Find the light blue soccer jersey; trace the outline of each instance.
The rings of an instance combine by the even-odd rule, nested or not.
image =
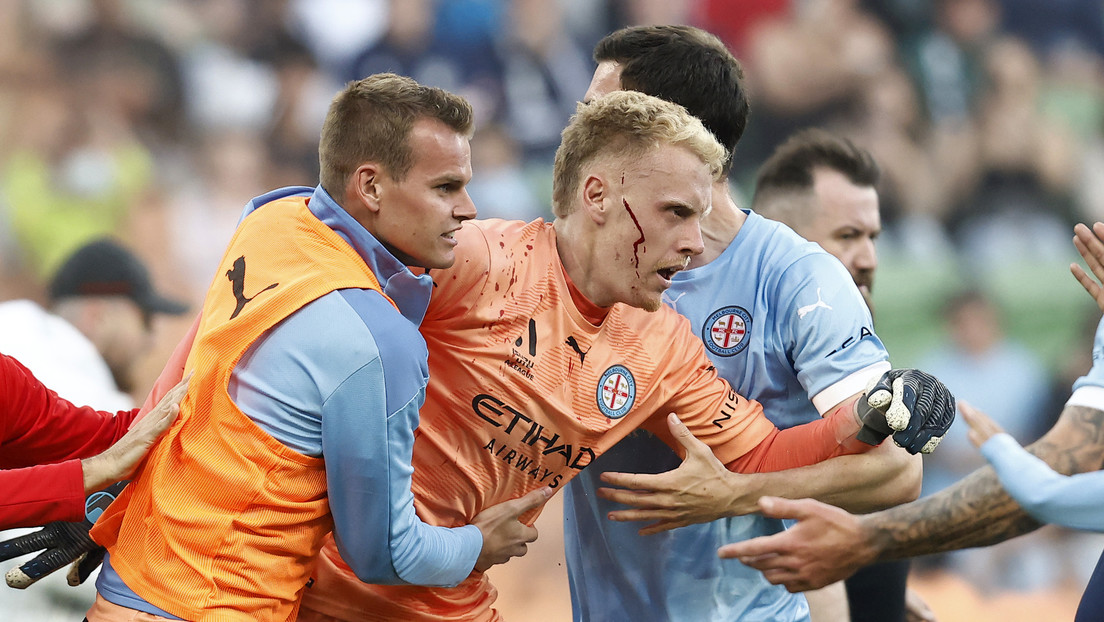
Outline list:
[[[837,259],[778,223],[750,213],[735,239],[717,259],[701,267],[676,274],[664,301],[689,319],[719,372],[741,395],[761,401],[768,418],[783,428],[811,421],[843,400],[864,389],[868,381],[890,369],[887,351],[873,331],[871,315],[847,271]],[[715,549],[724,544],[782,530],[781,522],[756,515],[731,518],[644,537],[637,534],[642,524],[609,522],[604,516],[620,506],[596,497],[601,471],[657,473],[675,468],[681,463],[675,451],[642,429],[634,433],[597,459],[565,488],[565,547],[575,620],[799,622],[810,619],[806,599],[766,582],[761,573],[734,560],[719,560]]]

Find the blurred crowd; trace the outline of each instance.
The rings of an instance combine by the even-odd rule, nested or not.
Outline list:
[[[147,262],[157,281],[196,308],[246,201],[274,187],[317,184],[317,135],[330,98],[345,81],[388,70],[465,95],[476,111],[471,192],[482,217],[549,217],[551,161],[560,133],[591,80],[593,43],[610,31],[629,24],[690,23],[720,35],[744,64],[753,107],[747,132],[738,149],[732,183],[736,197],[749,197],[756,167],[794,130],[813,125],[835,130],[872,151],[885,173],[880,193],[885,228],[875,300],[879,330],[899,365],[923,362],[955,391],[999,419],[1024,442],[1046,429],[1072,378],[1087,370],[1082,307],[1049,318],[1036,313],[1031,297],[1059,305],[1068,290],[1050,288],[1071,258],[1071,224],[1104,218],[1104,4],[1094,0],[162,0],[0,0],[0,299],[45,299],[45,284],[64,259],[84,243],[107,234],[122,240]],[[952,441],[930,463],[932,488],[973,468],[958,463],[974,450]],[[147,380],[151,380],[187,321],[164,328],[149,356]],[[988,585],[1039,585],[1048,576],[1066,576],[1050,562],[1038,562],[1030,580],[974,577]],[[937,335],[942,341],[909,342],[909,334]],[[927,332],[919,333],[902,317],[913,317]],[[1031,347],[1045,341],[1059,357]]]
[[[487,0],[172,0],[154,3],[131,0],[0,1],[0,189],[6,277],[44,277],[85,238],[116,230],[137,241],[173,234],[155,249],[171,252],[192,291],[203,291],[213,256],[218,253],[243,201],[264,187],[316,183],[316,135],[330,95],[345,81],[388,69],[468,96],[478,115],[473,193],[483,214],[527,218],[546,214],[551,160],[561,130],[589,82],[591,45],[603,34],[626,23],[694,23],[719,34],[744,62],[752,98],[752,121],[737,154],[735,184],[746,193],[757,165],[793,130],[814,124],[842,132],[872,150],[887,173],[881,199],[890,243],[919,259],[957,250],[974,262],[998,262],[1010,255],[1065,257],[1071,223],[1104,215],[1104,181],[1092,173],[1104,163],[1104,95],[1100,72],[1104,40],[1104,6],[1089,0]]]

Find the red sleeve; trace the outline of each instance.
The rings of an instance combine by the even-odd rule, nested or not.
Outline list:
[[[84,519],[85,494],[83,486],[83,475],[80,460],[72,459],[61,463],[0,471],[0,527],[7,528],[40,526],[53,521],[79,521]]]
[[[853,405],[858,396],[841,404],[820,420],[782,430],[775,430],[749,452],[726,464],[730,471],[745,473],[777,471],[811,465],[836,456],[860,453],[871,450],[875,447],[854,439],[859,426],[853,414]]]
[[[0,471],[0,527],[42,523],[62,517],[79,519],[83,514],[83,474],[78,459],[101,453],[126,432],[138,411],[125,411],[115,414],[73,405],[45,387],[28,370],[12,357],[0,354],[0,469],[15,469]]]

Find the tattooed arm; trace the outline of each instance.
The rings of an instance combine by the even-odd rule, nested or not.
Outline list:
[[[764,516],[799,519],[797,526],[777,534],[727,545],[718,551],[722,558],[735,558],[762,571],[770,583],[783,584],[791,591],[816,589],[852,575],[858,568],[876,562],[993,544],[1030,532],[1040,526],[1003,490],[991,467],[984,467],[934,496],[861,517],[810,499],[795,501],[765,496],[759,503]],[[1104,410],[1067,403],[1058,422],[1045,436],[1027,449],[1064,474],[1100,469],[1104,460]]]
[[[862,517],[862,523],[879,550],[873,560],[886,560],[994,544],[1030,532],[1041,524],[1029,517],[1003,489],[992,468],[985,466],[951,487],[926,499]],[[1084,406],[1067,405],[1054,427],[1043,437],[1027,449],[1059,472],[1066,475],[1097,470],[1104,466],[1104,411]]]
[[[810,499],[794,501],[769,497],[760,498],[761,513],[768,517],[800,519],[799,523],[785,532],[726,545],[717,551],[721,558],[735,558],[762,571],[770,583],[783,584],[791,591],[815,589],[849,576],[859,568],[874,562],[994,544],[1030,532],[1040,526],[1005,492],[991,467],[984,467],[934,496],[872,514],[857,516]],[[1060,473],[1067,475],[1101,469],[1104,464],[1104,320],[1100,321],[1093,343],[1093,368],[1074,384],[1073,392],[1053,429],[1027,449]],[[1077,264],[1070,265],[1071,272],[1104,313],[1104,281],[1104,222],[1089,227],[1076,225],[1074,244],[1093,276]]]

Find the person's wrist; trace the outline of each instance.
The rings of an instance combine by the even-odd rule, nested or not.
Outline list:
[[[892,538],[889,530],[881,528],[876,519],[876,515],[859,515],[859,524],[862,536],[860,542],[860,549],[863,553],[866,564],[883,561],[888,561],[895,558],[891,549]]]
[[[758,500],[769,493],[772,487],[765,484],[765,480],[769,480],[772,474],[747,474],[743,475],[734,473],[725,477],[725,481],[729,502],[726,506],[730,509],[727,516],[737,516],[751,514],[759,511]]]
[[[80,461],[82,470],[83,482],[83,487],[86,495],[99,490],[114,481],[102,455],[97,455]]]

